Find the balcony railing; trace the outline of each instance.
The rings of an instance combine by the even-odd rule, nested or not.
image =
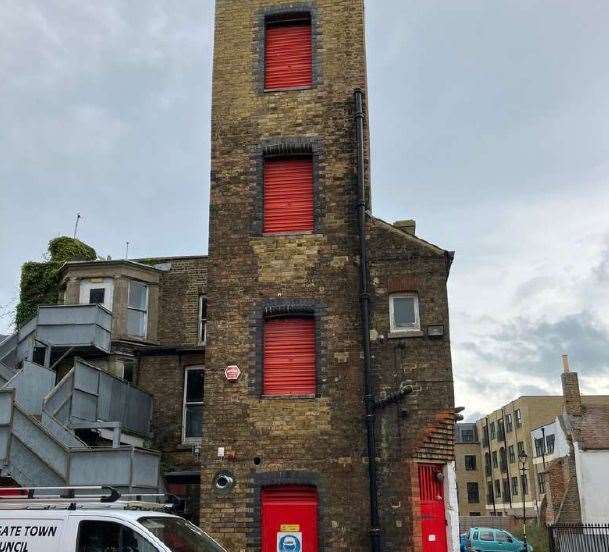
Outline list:
[[[36,322],[36,338],[55,347],[93,347],[109,353],[112,324],[112,313],[100,305],[92,304],[84,305],[63,305],[43,306],[39,307]]]
[[[152,412],[152,396],[136,387],[76,358],[74,367],[55,388],[45,401],[45,411],[51,416],[56,418],[62,423],[71,428],[85,427],[90,424],[103,423],[118,423],[122,431],[130,432],[149,437]]]

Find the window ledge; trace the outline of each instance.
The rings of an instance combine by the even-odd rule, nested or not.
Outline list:
[[[316,232],[312,230],[297,230],[299,231],[277,232],[265,232],[261,235],[264,237],[285,237],[305,235],[314,235]]]
[[[266,88],[264,89],[264,93],[272,93],[281,92],[298,91],[309,90],[314,88],[314,85],[302,85],[304,86],[300,86],[281,88]]]
[[[202,442],[202,438],[196,438],[198,439],[194,439],[186,441],[182,441],[177,447],[177,449],[187,451],[185,450],[190,450],[194,447],[196,446],[200,446]]]
[[[392,331],[388,334],[388,338],[391,339],[409,338],[416,337],[424,337],[425,333],[421,330],[407,330],[403,331]]]
[[[317,398],[317,396],[312,394],[310,395],[271,395],[269,396],[265,395],[261,395],[260,398],[262,400],[313,400]]]

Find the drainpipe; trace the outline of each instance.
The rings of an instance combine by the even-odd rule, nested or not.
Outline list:
[[[369,307],[370,299],[368,288],[368,254],[366,238],[366,228],[367,216],[366,212],[364,142],[364,92],[360,89],[356,89],[354,93],[356,138],[356,173],[358,192],[358,200],[357,204],[359,227],[360,268],[360,297],[361,327],[364,357],[364,397],[367,438],[368,471],[370,503],[370,522],[371,548],[372,552],[381,552],[381,533],[379,516],[375,428],[375,413],[374,384],[371,364]]]

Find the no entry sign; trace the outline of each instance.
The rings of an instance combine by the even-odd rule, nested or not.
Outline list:
[[[241,375],[241,371],[237,365],[232,365],[225,368],[225,376],[228,381],[237,381]]]

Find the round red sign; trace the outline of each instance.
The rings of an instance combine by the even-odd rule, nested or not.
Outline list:
[[[228,366],[225,370],[225,376],[227,380],[232,381],[237,381],[241,374],[240,368],[236,365],[230,365],[232,366]]]

